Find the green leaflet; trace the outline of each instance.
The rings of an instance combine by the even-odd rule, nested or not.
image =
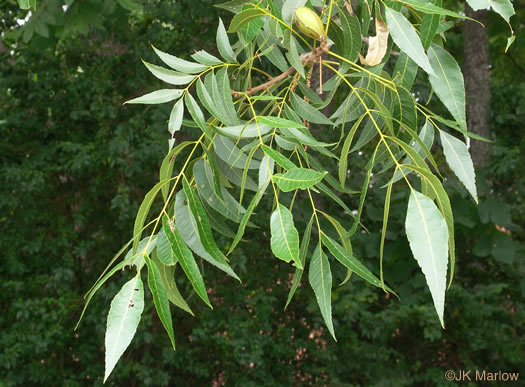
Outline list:
[[[258,149],[259,145],[258,141],[256,139],[257,143],[248,144],[247,146],[252,146],[247,158],[242,175],[241,183],[240,185],[241,191],[239,199],[241,203],[242,201],[245,190],[246,184],[248,179],[249,165],[252,162],[253,156]],[[261,171],[263,167],[261,163],[265,162],[264,157],[259,166],[259,181],[261,177]],[[273,163],[271,167],[273,172]],[[259,190],[260,182],[257,188]]]
[[[296,268],[293,281],[289,293],[284,309],[285,310],[291,301],[301,281],[304,270],[306,266],[306,257],[311,237],[311,231],[314,218],[313,213],[304,231],[300,246],[299,260],[296,264]]]
[[[19,7],[22,9],[30,9],[31,7],[36,8],[36,0],[18,0]]]
[[[346,237],[345,238],[346,230],[343,226],[342,226],[340,222],[331,216],[323,212],[322,213],[322,214],[332,225],[336,231],[341,241],[342,245],[346,251],[350,254],[352,254],[352,248],[350,238]]]
[[[261,147],[265,154],[267,155],[275,161],[278,165],[287,170],[297,168],[297,166],[289,159],[277,151],[263,144]]]
[[[173,253],[169,242],[165,233],[163,229],[161,229],[158,234],[157,238],[156,249],[157,257],[160,263],[164,265],[171,266],[177,264],[177,257]]]
[[[392,105],[392,101],[390,101],[390,94],[385,90],[381,87],[382,92],[378,95],[379,94],[374,93],[367,89],[363,89],[361,90],[371,98],[377,108],[380,118],[376,119],[377,122],[383,121],[390,133],[393,133],[394,128],[393,125],[393,119],[391,116],[390,110],[385,105],[385,103]],[[382,127],[382,124],[378,124],[378,126]],[[415,105],[414,110],[415,112]]]
[[[321,182],[316,185],[319,190],[323,192],[342,208],[342,209],[346,211],[345,215],[349,215],[354,218],[352,214],[352,212],[346,204],[327,186],[323,183]],[[347,193],[360,193],[357,191],[351,191]]]
[[[284,35],[284,45],[287,50],[285,55],[292,67],[300,74],[302,78],[305,78],[305,74],[304,67],[300,58],[295,39],[291,34],[290,30],[285,30]]]
[[[272,177],[282,191],[287,192],[292,191],[296,189],[306,189],[320,182],[323,178],[328,172],[320,172],[310,169],[298,168],[288,170],[285,174],[277,174]]]
[[[263,195],[267,187],[270,183],[270,180],[274,170],[274,161],[265,154],[261,162],[259,170],[258,188],[261,190],[261,196]]]
[[[164,68],[160,66],[154,65],[147,62],[143,61],[144,64],[151,73],[157,78],[167,83],[175,85],[185,85],[191,82],[195,77],[194,75],[189,75]]]
[[[175,70],[179,71],[186,74],[194,74],[203,72],[207,70],[208,66],[192,62],[187,61],[166,53],[159,50],[153,46],[152,46],[155,52],[164,63]]]
[[[351,149],[350,154],[357,151],[367,144],[378,135],[379,131],[381,131],[383,127],[384,121],[382,117],[376,112],[371,113],[371,115],[367,115],[364,126],[359,137]]]
[[[426,55],[419,36],[412,25],[402,14],[387,7],[385,7],[386,21],[392,37],[397,46],[403,51],[422,68],[430,75],[435,75],[433,70]]]
[[[381,281],[365,266],[354,256],[338,243],[323,232],[321,239],[324,245],[328,248],[330,252],[339,262],[366,281],[375,286],[382,288]],[[387,286],[386,289],[392,292]]]
[[[241,11],[244,5],[247,1],[241,0],[232,0],[227,2],[219,4],[214,4],[214,7],[221,8],[234,13],[237,13]]]
[[[299,88],[303,94],[315,108],[320,109],[320,105],[321,106],[325,104],[325,102],[322,97],[313,90],[306,85],[306,80],[299,80],[298,83]]]
[[[240,123],[234,106],[231,92],[229,76],[226,67],[220,68],[214,77],[211,73],[208,75],[212,77],[213,91],[214,98],[217,100],[216,107],[225,115],[226,119],[225,124],[230,125],[236,125]]]
[[[416,76],[417,74],[418,66],[405,52],[401,52],[397,58],[395,67],[392,76],[393,79],[404,87],[408,90],[411,90]]]
[[[381,234],[380,251],[380,278],[381,284],[384,290],[385,290],[383,270],[384,248],[385,241],[387,230],[388,221],[390,209],[392,188],[393,184],[392,180],[388,185],[385,199],[383,219],[383,225]],[[397,173],[397,167],[396,170]]]
[[[286,150],[293,151],[296,149],[297,145],[297,143],[295,142],[290,141],[290,140],[285,138],[278,135],[276,135],[275,138],[277,145],[282,148]]]
[[[221,60],[210,54],[204,50],[200,50],[191,55],[192,58],[196,61],[203,65],[208,66],[215,66],[223,64]]]
[[[429,80],[435,93],[450,112],[454,118],[461,126],[466,131],[465,95],[464,80],[460,67],[452,56],[440,46],[433,44],[428,50],[430,62],[434,71],[435,75],[429,75]]]
[[[278,203],[276,209],[272,214],[270,223],[271,229],[271,248],[274,255],[278,258],[288,262],[293,261],[297,262],[299,259],[299,239],[298,232],[293,223],[293,217],[290,211],[284,206]]]
[[[360,7],[360,13],[359,18],[363,21],[361,27],[361,31],[362,35],[366,36],[370,35],[368,33],[371,17],[371,12],[373,9],[374,5],[373,0],[365,0],[362,7]]]
[[[332,225],[336,231],[341,241],[342,245],[347,252],[351,255],[353,255],[352,247],[350,239],[351,238],[345,237],[346,229],[342,226],[340,222],[326,213],[322,212],[322,214]],[[347,274],[344,280],[340,283],[339,287],[343,285],[350,279],[353,272],[351,269],[347,268]]]
[[[212,229],[229,238],[234,238],[235,234],[221,217],[215,216],[217,215],[210,207],[206,206],[205,207],[206,211],[209,217],[210,225]]]
[[[314,157],[309,153],[305,152],[303,147],[298,147],[297,149],[303,158],[307,161],[309,165],[318,170],[322,170],[325,169],[321,163]],[[344,193],[348,193],[353,194],[359,192],[350,189],[344,188],[340,185],[339,181],[329,174],[327,174],[324,178],[328,184],[338,191]],[[323,183],[319,183],[319,187],[322,187]]]
[[[429,121],[427,119],[421,130],[419,136],[425,146],[430,149],[433,143],[434,139],[434,131],[432,123]],[[411,171],[405,167],[401,167],[401,170],[396,170],[392,179],[392,184],[403,178],[403,174],[408,175]],[[422,150],[420,145],[414,140],[411,145],[416,153],[424,160],[426,156],[425,152]],[[403,164],[411,164],[413,163],[409,156],[408,156],[403,160]]]
[[[420,29],[421,33],[420,32],[421,39],[424,49],[428,49],[430,46],[435,35],[438,31],[439,25],[440,25],[441,15],[437,14],[430,14],[426,13],[423,16]],[[438,6],[442,6],[442,0],[430,0],[431,3]]]
[[[354,121],[366,113],[366,109],[360,101],[357,94],[362,98],[366,105],[370,105],[370,98],[361,90],[365,88],[375,94],[377,90],[375,81],[371,77],[367,77],[361,79],[355,83],[354,90],[350,92],[346,98],[332,115],[330,119],[336,119],[334,126],[338,126],[344,123]]]
[[[184,112],[184,101],[181,99],[175,103],[171,112],[168,124],[168,129],[169,131],[172,135],[173,136],[175,132],[180,130],[182,123]]]
[[[245,45],[252,42],[252,41],[256,36],[264,25],[264,20],[265,22],[264,16],[260,16],[251,20],[246,24],[243,25],[238,32],[241,39]]]
[[[240,169],[244,169],[246,161],[248,160],[248,156],[231,141],[226,137],[219,135],[217,135],[214,140],[214,144],[216,153],[219,158],[232,167]],[[258,169],[260,164],[259,160],[251,159],[247,168],[252,169]]]
[[[360,52],[362,43],[361,36],[361,29],[358,17],[348,15],[347,13],[340,9],[339,15],[341,21],[343,36],[343,56],[352,62],[355,62],[358,58],[358,53]],[[344,71],[348,66],[343,64],[341,68]]]
[[[224,161],[219,158],[216,160],[218,166],[220,170],[229,181],[237,186],[241,186],[243,179],[243,170],[239,168],[234,168],[229,165]],[[256,192],[258,189],[257,185],[251,177],[247,176],[244,186],[245,188]]]
[[[339,160],[339,166],[338,171],[339,181],[342,187],[346,186],[345,185],[346,179],[348,171],[348,156],[353,139],[358,128],[362,121],[366,117],[364,113],[354,124],[348,134],[343,144]]]
[[[153,202],[161,188],[170,182],[170,179],[167,179],[158,183],[146,194],[144,199],[140,206],[135,220],[133,234],[133,254],[136,253],[140,238],[142,234],[143,228],[145,221],[150,209]]]
[[[216,127],[216,131],[225,136],[229,136],[235,138],[255,138],[266,134],[272,130],[270,126],[259,124],[253,123],[249,124],[245,122],[244,124],[235,126],[221,127]]]
[[[331,49],[341,56],[344,56],[344,40],[343,31],[339,24],[330,22],[328,33],[328,38],[333,41],[333,45]],[[348,67],[348,65],[341,64],[340,69],[344,66],[346,71]]]
[[[170,339],[170,340],[175,351],[175,341],[172,320],[167,292],[159,270],[155,262],[148,258],[146,260],[148,271],[148,285],[152,294],[153,299],[156,311]]]
[[[314,252],[310,263],[309,274],[309,281],[314,291],[323,318],[333,338],[337,341],[335,335],[332,319],[331,297],[332,277],[330,269],[330,265],[327,257],[322,250],[320,242]]]
[[[83,309],[75,327],[75,331],[77,329],[92,298],[104,283],[113,275],[118,271],[124,268],[129,262],[129,260],[123,260],[112,268],[112,269],[107,272],[105,272],[98,278],[96,282],[85,296],[86,300]],[[126,245],[117,253],[113,259],[113,261],[126,249],[130,243],[131,245],[131,239]]]
[[[236,56],[232,48],[225,29],[222,19],[219,18],[219,25],[217,31],[216,39],[217,47],[221,56],[230,63],[236,63]]]
[[[202,160],[198,160],[194,165],[193,172],[198,191],[203,200],[212,208],[225,217],[236,222],[239,222],[239,213],[243,213],[244,209],[240,205],[225,188],[221,187],[222,194],[223,198],[220,198],[213,189],[213,181],[212,170],[206,161]]]
[[[227,122],[227,119],[225,115],[223,110],[219,110],[219,109],[216,103],[217,99],[213,96],[213,90],[211,87],[209,90],[204,86],[203,82],[199,79],[196,83],[195,81],[196,86],[197,94],[200,101],[207,111],[214,117],[218,120],[222,122]],[[210,72],[206,77],[206,79],[210,78],[213,76]]]
[[[444,218],[447,225],[448,233],[449,235],[448,242],[450,258],[450,269],[449,288],[450,286],[454,275],[455,263],[455,256],[454,223],[453,214],[449,198],[439,179],[435,176],[427,169],[420,168],[415,166],[405,166],[405,167],[413,170],[420,174],[420,176],[426,180],[431,188],[434,192],[435,199]]]
[[[410,91],[401,86],[396,87],[397,92],[394,96],[394,118],[398,120],[399,124],[396,120],[396,130],[401,124],[405,127],[408,127],[409,129],[416,130],[417,126],[417,113],[415,101]]]
[[[511,36],[507,40],[505,51],[505,54],[509,48],[515,40],[514,32],[510,23],[510,17],[514,15],[515,11],[513,6],[511,0],[467,0],[467,2],[474,10],[485,9],[489,7],[489,6],[502,17],[507,23],[509,27],[511,32]]]
[[[185,97],[185,103],[188,110],[191,116],[200,129],[201,129],[208,139],[212,140],[213,137],[207,125],[202,111],[193,97],[190,93],[187,93]]]
[[[297,8],[305,5],[306,1],[307,0],[286,0],[288,1],[283,1],[282,10],[281,8],[282,17],[283,21],[288,24],[292,24],[294,21],[295,16],[294,13]]]
[[[144,308],[144,294],[143,283],[140,277],[140,272],[135,277],[128,281],[114,297],[111,304],[107,319],[107,326],[105,338],[105,368],[104,383],[111,373],[119,359],[129,345],[134,336]]]
[[[298,96],[294,93],[292,93],[290,98],[293,108],[298,115],[307,121],[314,123],[326,125],[334,125],[332,121],[327,118],[318,110]]]
[[[163,161],[160,168],[159,177],[159,181],[165,181],[171,179],[173,170],[175,157],[184,149],[188,146],[195,143],[187,141],[180,144],[176,147],[168,152]],[[169,193],[170,184],[168,183],[162,186],[161,190],[164,201],[166,201]]]
[[[213,309],[208,298],[206,287],[199,269],[191,251],[187,246],[179,232],[170,221],[165,217],[163,217],[163,230],[168,239],[173,253],[186,275],[195,291],[204,302],[212,309]]]
[[[215,260],[224,265],[227,265],[228,260],[217,246],[213,236],[207,215],[198,197],[193,190],[184,176],[183,181],[183,191],[188,201],[190,210],[193,215],[195,220],[197,220],[197,228],[201,242],[206,252],[213,256]]]
[[[207,252],[200,237],[198,225],[188,205],[185,204],[186,198],[184,191],[179,191],[176,197],[175,208],[175,216],[176,226],[185,242],[193,252],[201,257],[211,264],[223,271],[234,278],[240,281],[239,277],[234,272],[227,263],[223,263],[215,258],[215,256]]]
[[[254,208],[256,207],[262,195],[262,187],[255,193],[257,194],[253,197],[242,218],[237,232],[228,252],[228,255],[231,254],[244,235],[245,229],[249,221],[249,219],[253,213]]]
[[[421,156],[411,147],[406,143],[394,137],[388,137],[389,139],[398,145],[407,153],[409,158],[414,162],[414,164],[421,168],[428,170],[430,172],[429,168]],[[404,168],[401,168],[401,171],[404,172]],[[403,175],[403,173],[400,174]]]
[[[406,220],[406,232],[410,245],[413,254],[424,274],[433,299],[435,308],[442,325],[444,329],[444,321],[443,317],[448,257],[447,249],[448,235],[447,226],[441,214],[432,200],[417,191],[412,190],[409,201]]]
[[[368,164],[368,168],[363,182],[361,191],[360,196],[358,212],[354,220],[354,222],[351,228],[344,237],[349,237],[353,235],[357,230],[358,225],[360,224],[360,220],[366,197],[369,186],[371,173],[375,164],[375,160],[378,148],[377,145],[373,154]]]
[[[254,8],[250,8],[245,10],[244,10],[234,16],[231,21],[229,27],[228,32],[233,33],[238,31],[242,26],[259,17],[264,15],[264,12]]]
[[[434,3],[430,2],[427,2],[419,0],[396,0],[399,2],[413,9],[421,12],[425,14],[447,15],[453,17],[463,19],[467,17],[456,12],[451,11],[447,9],[442,8]]]
[[[413,155],[421,159],[424,156],[419,156],[420,153],[424,154],[439,176],[442,177],[439,171],[438,166],[434,158],[429,149],[422,140],[416,132],[406,126],[405,129],[411,137],[416,143],[413,148],[409,148],[408,144],[394,137],[388,137],[393,141],[400,146],[409,154],[412,159],[414,159]],[[433,129],[431,129],[431,130],[433,134]]]
[[[152,260],[156,263],[163,281],[169,301],[179,308],[194,316],[194,314],[184,299],[181,295],[178,289],[174,278],[175,270],[175,266],[167,266],[161,263],[153,253]]]
[[[514,15],[515,13],[511,0],[467,0],[467,2],[472,8],[472,9],[476,11],[480,9],[487,9],[490,7],[504,18],[508,22],[510,21],[510,17]]]
[[[128,101],[124,102],[124,104],[159,104],[169,102],[173,100],[177,99],[181,97],[183,93],[183,89],[161,89],[144,95],[140,97],[135,98]]]
[[[152,252],[156,245],[157,241],[157,236],[155,235],[143,238],[139,243],[135,253],[132,248],[128,251],[124,259],[126,263],[124,267],[129,266],[135,266],[139,271],[144,264],[144,256],[148,255]]]
[[[329,144],[316,140],[310,133],[307,129],[299,128],[281,128],[280,132],[289,139],[293,139],[297,144],[301,145],[305,145],[319,147],[328,147],[334,144]]]
[[[510,36],[507,40],[507,43],[505,49],[505,53],[507,52],[510,47],[514,42],[516,37],[514,36],[516,35],[514,35]]]
[[[210,176],[209,180],[211,181],[210,187],[212,185],[214,193],[221,199],[224,200],[223,187],[221,181],[221,176],[216,160],[215,153],[204,144],[201,141],[201,145],[205,153],[206,157],[206,165],[209,166],[209,172],[207,169],[208,175]],[[229,187],[229,185],[225,184],[226,187]]]
[[[142,5],[137,1],[135,0],[117,0],[120,6],[130,11],[142,11],[143,9]]]
[[[440,131],[440,136],[446,160],[450,167],[472,196],[477,204],[478,202],[477,191],[476,187],[475,174],[473,163],[467,147],[465,143],[455,137],[450,135],[444,131]]]
[[[303,123],[301,123],[294,121],[278,117],[268,116],[257,116],[257,121],[262,124],[275,128],[306,128]]]
[[[264,54],[272,64],[276,66],[280,71],[285,72],[288,68],[288,64],[284,56],[276,44],[270,44],[271,49],[265,49]],[[263,47],[263,43],[265,42],[265,38],[259,34],[257,37],[257,42],[261,50]],[[252,100],[255,98],[251,96]]]

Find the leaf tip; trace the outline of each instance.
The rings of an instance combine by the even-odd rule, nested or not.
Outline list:
[[[112,369],[108,370],[107,368],[105,371],[104,380],[103,378],[103,383],[104,385],[110,375],[112,371]]]

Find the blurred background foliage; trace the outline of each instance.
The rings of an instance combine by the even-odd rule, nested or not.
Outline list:
[[[12,0],[0,2],[0,220],[0,385],[98,385],[102,383],[104,333],[109,301],[127,279],[126,272],[110,281],[94,299],[78,331],[72,331],[83,307],[83,296],[113,255],[128,240],[139,203],[158,178],[158,167],[167,149],[169,105],[151,107],[121,106],[126,100],[157,89],[159,84],[140,63],[140,59],[154,61],[150,44],[185,58],[201,47],[213,52],[218,16],[227,21],[231,15],[212,7],[213,1],[168,0],[76,1],[64,10],[61,0],[44,1],[25,25],[20,22],[29,15]],[[333,290],[333,316],[339,342],[334,342],[325,329],[310,288],[304,281],[288,309],[283,310],[294,271],[271,256],[268,234],[253,229],[232,257],[232,268],[243,277],[242,285],[207,266],[205,274],[214,311],[209,310],[192,294],[190,286],[181,276],[179,286],[196,314],[195,318],[173,308],[177,352],[172,351],[161,324],[148,301],[137,335],[107,383],[111,385],[301,385],[314,384],[379,385],[447,385],[443,375],[447,369],[521,371],[523,376],[525,309],[525,192],[523,123],[525,119],[525,8],[521,2],[514,2],[517,13],[512,22],[518,38],[507,54],[503,53],[509,27],[496,16],[490,18],[491,130],[494,141],[491,165],[479,172],[480,205],[476,207],[450,172],[444,184],[452,199],[456,223],[457,275],[446,299],[446,331],[440,328],[423,278],[410,252],[403,230],[407,193],[394,188],[385,255],[386,281],[402,296],[399,302],[356,278]],[[358,234],[353,243],[357,255],[376,271],[385,191],[371,189],[363,222],[371,232]],[[461,62],[463,50],[462,23],[456,23],[446,42]],[[360,187],[363,175],[358,161],[350,165],[351,184]],[[320,204],[325,212],[338,214],[338,209],[328,202]],[[376,187],[383,185],[385,177],[378,174],[371,182]],[[428,95],[423,78],[419,81],[421,97]],[[260,224],[268,221],[269,213],[259,212]],[[179,131],[177,143],[193,134]],[[335,272],[334,279],[341,283],[346,272]],[[356,197],[348,196],[343,199],[356,208]],[[308,221],[297,216],[299,230]],[[300,212],[302,200],[297,200],[296,211]]]

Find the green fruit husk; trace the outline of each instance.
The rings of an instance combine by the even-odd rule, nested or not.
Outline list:
[[[307,7],[303,6],[296,9],[295,12],[295,16],[296,24],[298,28],[302,33],[311,38],[316,40],[320,40],[323,35],[324,37],[324,26],[319,16],[311,9]]]

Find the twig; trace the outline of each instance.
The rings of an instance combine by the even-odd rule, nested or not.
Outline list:
[[[261,90],[268,88],[284,79],[295,72],[295,70],[292,66],[285,71],[285,72],[274,78],[272,78],[268,81],[255,87],[247,89],[245,93],[245,94],[250,95],[252,95],[256,93]],[[231,93],[235,98],[238,98],[242,96],[243,94],[244,93],[232,90]]]
[[[294,67],[290,67],[284,72],[276,77],[271,79],[264,83],[256,86],[252,88],[248,88],[244,93],[242,92],[232,90],[231,93],[235,98],[239,98],[244,95],[251,95],[255,94],[259,91],[266,89],[279,82],[291,75],[296,71]],[[323,40],[318,48],[308,53],[301,54],[300,59],[303,65],[314,64],[323,53],[327,53],[332,44],[326,42],[326,40]]]

